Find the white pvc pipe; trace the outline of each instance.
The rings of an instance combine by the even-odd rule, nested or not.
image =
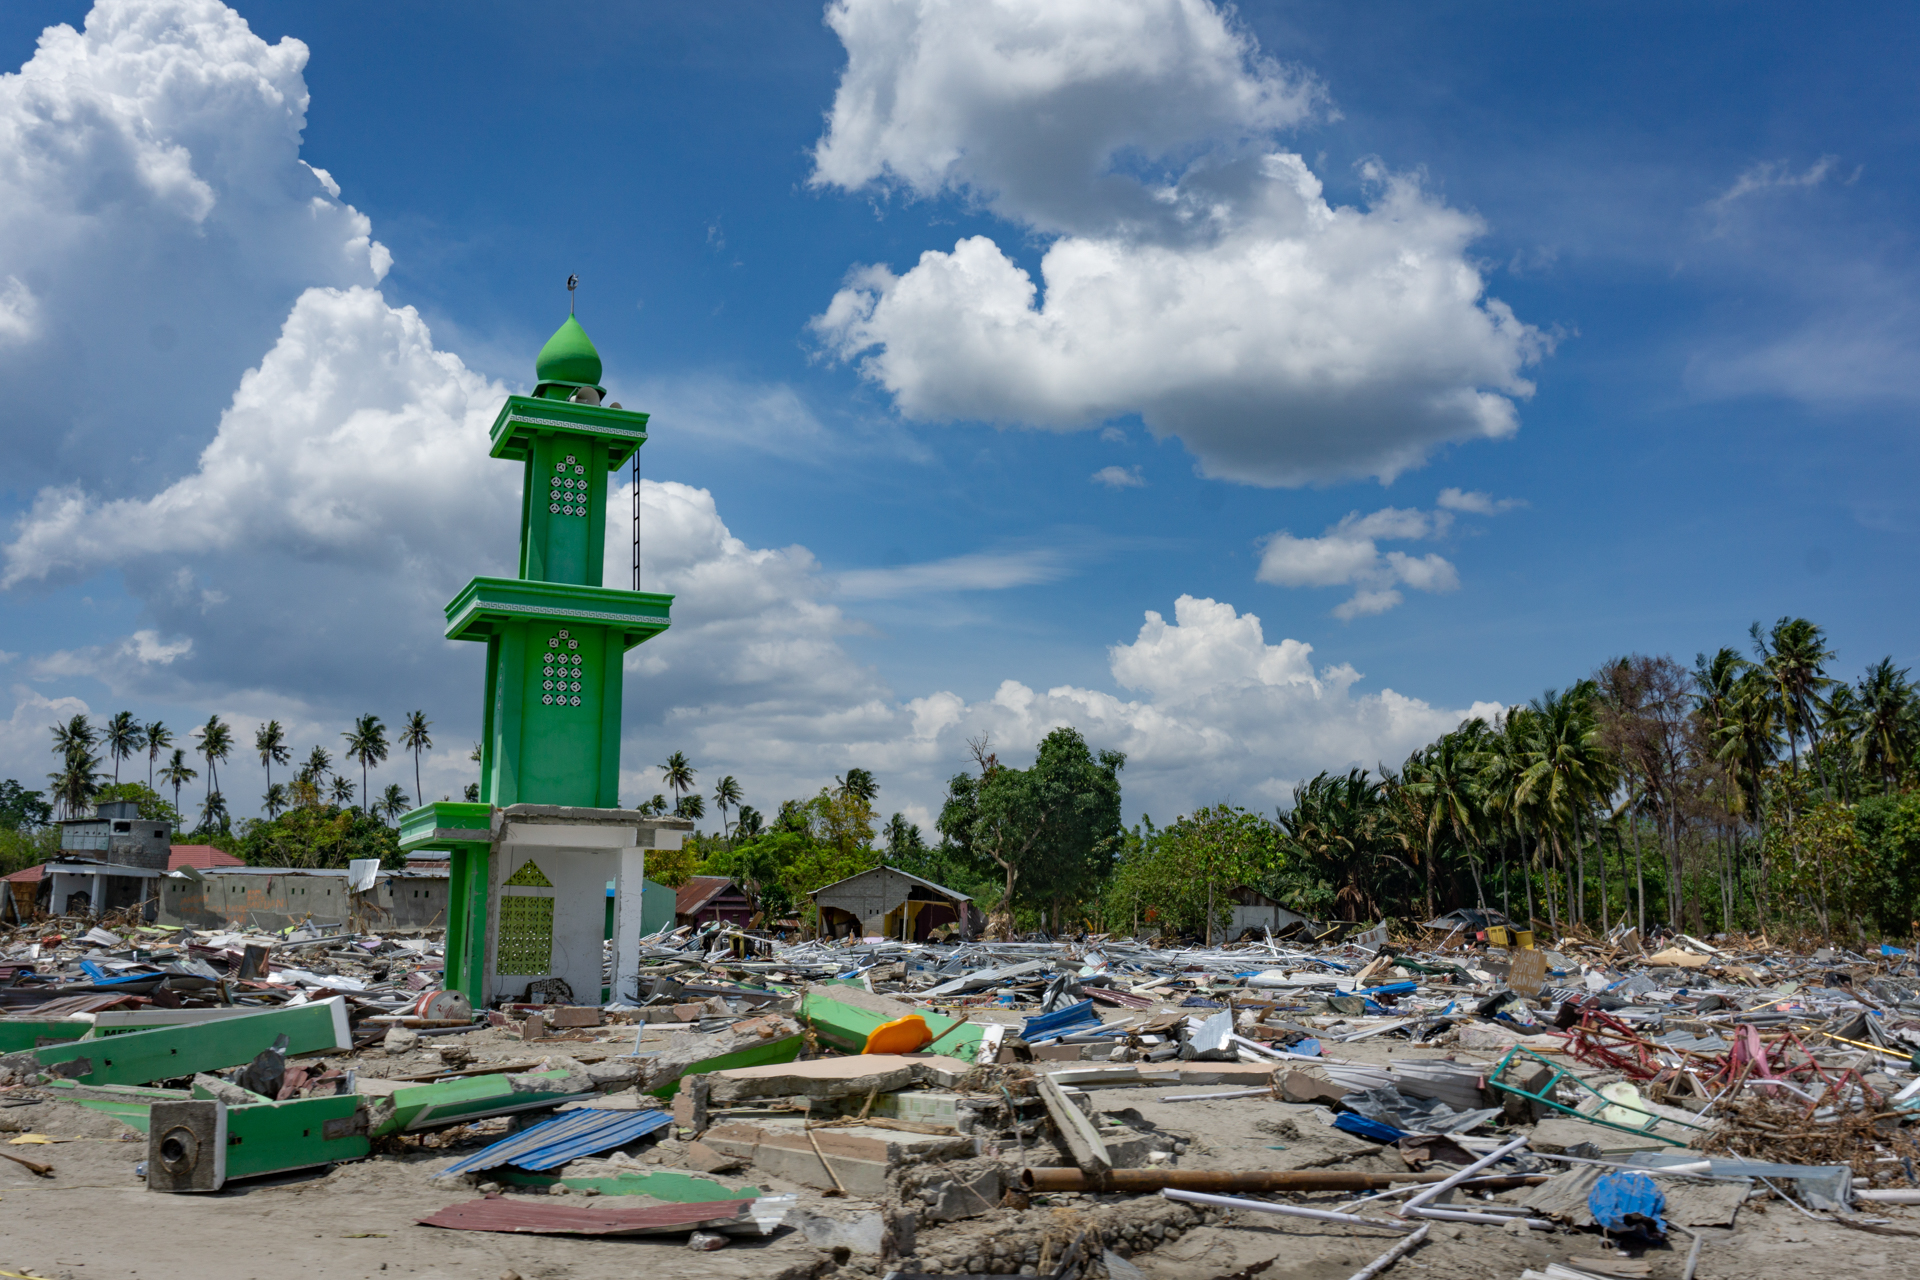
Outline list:
[[[1527,1144],[1529,1138],[1523,1135],[1502,1146],[1444,1181],[1432,1185],[1397,1208],[1396,1213],[1402,1217],[1408,1216],[1411,1210],[1440,1196],[1489,1166]]]
[[[1398,1259],[1418,1246],[1428,1235],[1431,1226],[1422,1225],[1417,1231],[1397,1242],[1387,1251],[1352,1276],[1348,1280],[1371,1280],[1389,1267]]]
[[[1414,1230],[1410,1224],[1374,1220],[1353,1215],[1281,1204],[1167,1188],[1161,1191],[1162,1197],[1171,1200],[1203,1204],[1232,1209],[1268,1213],[1391,1230],[1408,1231]]]
[[[1449,1221],[1504,1225],[1519,1221],[1523,1222],[1530,1228],[1536,1230],[1551,1231],[1555,1229],[1554,1223],[1545,1220],[1489,1213],[1420,1207],[1413,1207],[1402,1210],[1418,1217]]]
[[[1897,1204],[1920,1204],[1920,1190],[1904,1189],[1878,1190],[1861,1190],[1857,1189],[1852,1192],[1854,1199],[1873,1202]]]
[[[1199,1094],[1168,1095],[1161,1097],[1160,1102],[1178,1102],[1244,1098],[1258,1096],[1270,1096],[1272,1091],[1268,1088],[1249,1088],[1215,1093]]]

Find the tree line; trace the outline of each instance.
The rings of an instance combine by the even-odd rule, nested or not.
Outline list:
[[[1829,937],[1909,936],[1920,924],[1920,697],[1906,670],[1883,658],[1851,682],[1836,676],[1826,632],[1805,618],[1787,618],[1685,666],[1671,657],[1630,654],[1488,719],[1470,719],[1391,766],[1324,771],[1294,787],[1290,804],[1264,814],[1222,800],[1159,826],[1147,815],[1129,829],[1121,820],[1122,754],[1094,749],[1070,726],[1046,734],[1029,768],[1007,766],[985,737],[970,743],[970,766],[950,778],[931,839],[898,811],[881,821],[874,773],[854,767],[814,794],[781,801],[768,819],[729,774],[711,788],[719,829],[649,857],[648,876],[674,887],[696,873],[735,877],[757,898],[768,923],[804,917],[808,891],[884,864],[967,893],[1005,931],[1134,931],[1148,926],[1219,940],[1236,896],[1254,891],[1314,919],[1426,919],[1456,906],[1492,907],[1548,930],[1674,927],[1700,932],[1800,929]],[[315,865],[398,850],[391,822],[410,805],[399,785],[354,809],[355,785],[317,745],[286,784],[271,775],[292,760],[277,721],[258,726],[254,744],[266,777],[265,818],[228,826],[218,776],[235,749],[231,728],[215,716],[188,736],[207,773],[197,835],[233,847],[251,862]],[[0,840],[129,789],[162,806],[153,783],[180,790],[200,776],[163,725],[140,725],[124,712],[97,729],[80,716],[53,729],[59,768],[48,796],[0,783]],[[684,751],[658,765],[663,790],[635,807],[702,822],[709,802]],[[378,717],[359,717],[341,759],[361,766],[360,796],[391,749]],[[412,712],[397,740],[414,758],[431,746],[430,721]],[[145,753],[149,784],[119,782],[121,763]]]
[[[1427,919],[1458,906],[1490,907],[1546,930],[1674,927],[1698,932],[1803,930],[1829,937],[1909,936],[1920,927],[1920,697],[1907,671],[1882,658],[1852,682],[1835,676],[1827,634],[1809,619],[1789,617],[1685,666],[1671,657],[1631,653],[1489,719],[1472,718],[1391,766],[1324,771],[1294,787],[1290,803],[1267,815],[1222,801],[1158,826],[1147,816],[1129,829],[1120,824],[1120,754],[1093,751],[1073,728],[1056,729],[1040,743],[1030,770],[1005,767],[985,739],[970,743],[973,767],[951,778],[931,845],[899,815],[876,828],[871,775],[858,769],[812,798],[786,801],[765,831],[749,807],[722,837],[693,839],[662,875],[733,874],[762,896],[770,920],[789,914],[808,890],[883,862],[968,893],[1009,930],[1130,931],[1152,926],[1219,940],[1236,894],[1251,890],[1314,919]]]

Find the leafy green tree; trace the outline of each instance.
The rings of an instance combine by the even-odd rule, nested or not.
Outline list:
[[[274,784],[271,775],[272,765],[276,763],[284,765],[290,762],[290,750],[286,744],[286,735],[283,727],[277,719],[271,719],[257,727],[254,744],[256,752],[265,772],[268,789],[271,793]]]
[[[1153,917],[1202,933],[1207,946],[1215,945],[1218,930],[1231,920],[1232,891],[1240,886],[1261,887],[1272,884],[1282,873],[1285,862],[1282,828],[1262,815],[1222,803],[1181,817],[1162,831],[1144,825],[1127,839],[1110,899],[1121,914],[1137,915],[1145,906]]]
[[[111,717],[101,732],[101,740],[107,760],[111,762],[113,785],[119,785],[118,773],[121,762],[130,758],[145,745],[143,728],[130,711],[122,711]]]
[[[980,746],[974,751],[983,771],[978,778],[963,773],[952,779],[937,827],[947,842],[977,863],[993,864],[1004,875],[1004,908],[1052,906],[1056,928],[1063,903],[1080,900],[1110,872],[1122,838],[1119,773],[1126,759],[1120,752],[1102,751],[1095,757],[1077,730],[1060,727],[1041,741],[1034,766],[1026,771],[1001,765]],[[1002,930],[1012,928],[1010,914]]]
[[[372,794],[369,781],[370,766],[386,761],[389,754],[389,745],[384,724],[376,715],[366,714],[356,718],[353,729],[342,733],[347,742],[346,757],[361,764],[363,772],[361,793],[371,799]]]
[[[28,790],[15,779],[7,779],[0,783],[0,828],[17,831],[32,830],[48,826],[52,820],[53,809],[41,792]]]
[[[416,794],[421,797],[421,803],[426,804],[420,769],[420,757],[422,752],[432,748],[431,722],[426,719],[423,710],[416,710],[409,713],[401,729],[398,740],[401,747],[413,754],[416,772]]]
[[[167,822],[177,831],[183,827],[182,816],[174,805],[145,784],[136,781],[103,787],[95,797],[95,805],[129,800],[136,804],[138,817],[145,820]]]

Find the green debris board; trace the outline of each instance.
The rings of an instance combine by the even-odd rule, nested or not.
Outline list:
[[[693,1064],[685,1074],[695,1074],[796,1061],[805,1038],[797,1034],[761,1042],[740,1050]],[[672,1081],[649,1092],[653,1097],[668,1098],[677,1093],[681,1077],[677,1077]]]
[[[856,1054],[861,1053],[871,1032],[892,1018],[823,995],[810,989],[802,998],[796,1016],[815,1031],[822,1046]],[[970,1062],[976,1055],[985,1030],[981,1024],[969,1023],[934,1043],[931,1052]],[[931,1033],[938,1039],[960,1020],[924,1010],[913,1010],[923,1018]]]
[[[344,997],[210,1023],[135,1031],[101,1040],[48,1046],[33,1051],[43,1070],[90,1085],[122,1084],[133,1085],[215,1071],[248,1063],[283,1034],[289,1037],[288,1056],[350,1050],[352,1043]]]
[[[364,1109],[368,1099],[357,1094],[227,1106],[226,1176],[229,1180],[286,1171],[339,1161],[363,1158],[370,1154],[369,1126]]]
[[[375,1137],[546,1107],[578,1095],[556,1087],[553,1091],[515,1090],[505,1074],[487,1074],[397,1089],[376,1107],[372,1132]],[[523,1081],[533,1079],[552,1080],[557,1087],[569,1078],[565,1070],[514,1076]]]
[[[0,1018],[0,1054],[32,1050],[45,1044],[74,1041],[91,1029],[91,1024],[83,1022],[18,1018]]]

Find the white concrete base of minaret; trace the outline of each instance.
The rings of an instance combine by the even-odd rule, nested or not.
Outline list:
[[[604,985],[611,1001],[632,1001],[638,980],[643,886],[648,850],[677,850],[694,823],[685,819],[648,816],[629,810],[521,804],[495,810],[490,854],[483,1001],[490,1006],[502,1000],[521,1000],[540,979],[559,978],[569,986],[574,1004],[601,1005]],[[614,896],[612,981],[603,981],[605,917],[609,882]],[[543,969],[528,958],[541,956],[537,927],[550,910],[551,932]],[[516,898],[550,899],[546,904],[504,905]],[[502,909],[511,917],[503,948]]]

